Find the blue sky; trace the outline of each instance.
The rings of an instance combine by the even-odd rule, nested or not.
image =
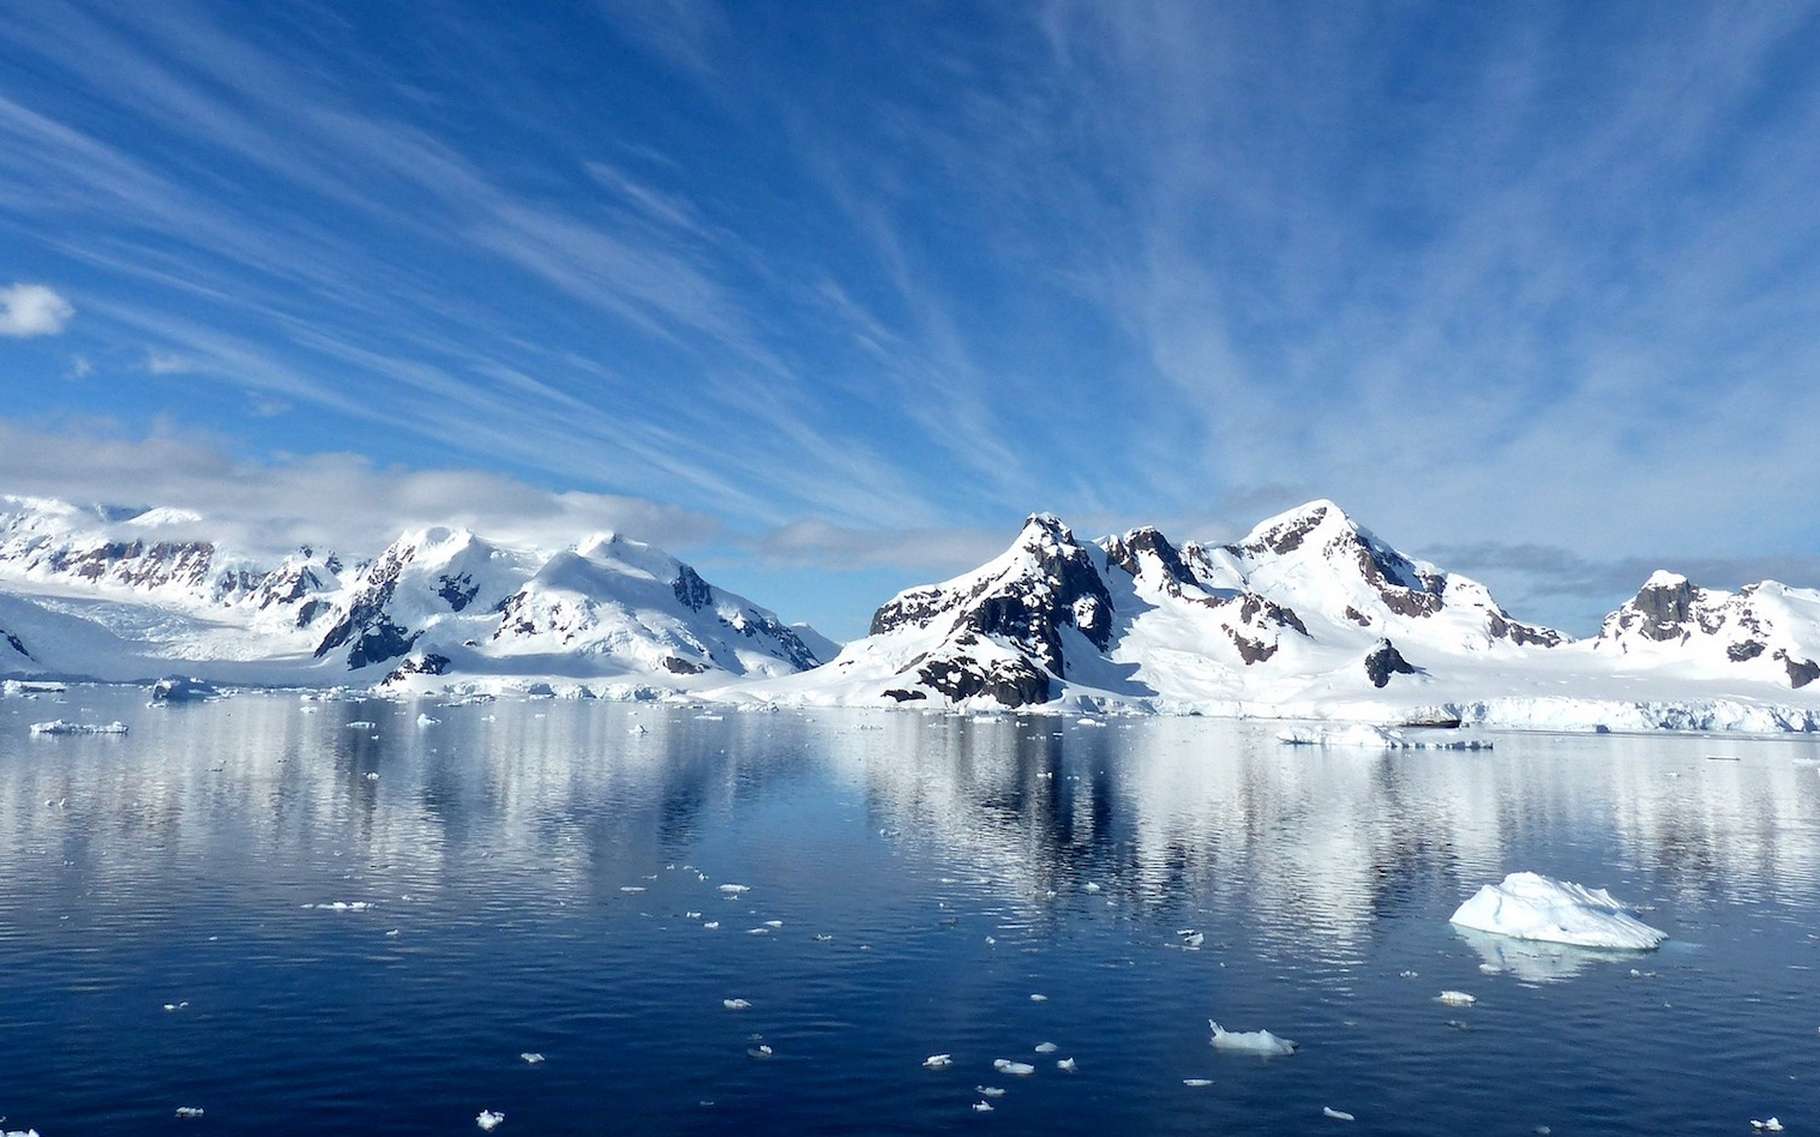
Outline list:
[[[1055,509],[1090,534],[1150,521],[1181,537],[1224,538],[1301,499],[1330,496],[1400,547],[1485,579],[1519,614],[1583,630],[1660,563],[1724,584],[1770,574],[1819,585],[1820,261],[1820,12],[1814,5],[842,4],[608,0],[592,4],[26,4],[0,24],[0,291],[0,488],[187,504],[241,523],[249,539],[379,542],[392,523],[448,514],[539,538],[613,524],[693,558],[712,579],[846,636],[894,589],[965,568],[1003,545],[1028,510]]]

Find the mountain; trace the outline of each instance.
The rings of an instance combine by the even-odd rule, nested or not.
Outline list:
[[[812,704],[1108,707],[1114,705],[1161,711],[1623,728],[1671,725],[1820,729],[1820,700],[1796,695],[1820,646],[1817,594],[1768,583],[1682,601],[1645,595],[1613,614],[1600,638],[1585,642],[1511,615],[1481,583],[1403,554],[1323,499],[1267,519],[1236,544],[1176,543],[1151,526],[1085,542],[1053,514],[1032,514],[1006,552],[970,573],[901,593],[879,608],[866,635],[817,672],[725,690],[729,697]]]
[[[1742,675],[1799,689],[1814,683],[1820,675],[1820,590],[1791,588],[1776,581],[1763,581],[1732,592],[1701,588],[1679,574],[1659,570],[1644,583],[1638,594],[1605,619],[1596,646],[1632,666],[1674,667],[1690,672],[1717,675]]]
[[[4,498],[0,510],[0,630],[0,672],[139,680],[177,671],[226,682],[317,685],[382,683],[395,688],[597,686],[606,694],[642,694],[696,687],[748,675],[772,677],[816,666],[821,658],[809,642],[770,611],[709,584],[691,567],[651,546],[606,533],[553,552],[491,541],[464,528],[432,527],[406,532],[371,559],[349,563],[337,555],[304,548],[267,567],[206,537],[207,520],[180,511],[83,507],[42,499]]]

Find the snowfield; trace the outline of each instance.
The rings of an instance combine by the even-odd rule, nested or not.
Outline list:
[[[1480,583],[1400,553],[1325,500],[1266,519],[1236,544],[1176,543],[1152,527],[1083,542],[1056,516],[1033,514],[1004,553],[969,573],[900,593],[878,609],[867,636],[841,647],[709,582],[661,549],[607,533],[553,551],[503,544],[461,528],[410,530],[369,560],[304,548],[268,567],[208,540],[206,519],[182,511],[85,508],[40,499],[0,498],[0,676],[142,682],[177,675],[196,685],[350,687],[442,696],[547,695],[634,700],[686,699],[764,707],[864,706],[929,710],[1187,714],[1293,720],[1284,742],[1389,749],[1442,744],[1431,728],[1779,733],[1820,731],[1820,592],[1766,581],[1726,593],[1660,571],[1583,641],[1512,616]]]

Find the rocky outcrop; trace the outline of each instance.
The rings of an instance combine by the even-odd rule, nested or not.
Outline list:
[[[1392,675],[1399,674],[1414,675],[1419,670],[1407,661],[1389,639],[1383,639],[1363,660],[1365,674],[1374,687],[1382,689],[1387,686]]]

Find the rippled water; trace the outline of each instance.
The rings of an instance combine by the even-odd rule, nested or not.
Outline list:
[[[499,1134],[729,1132],[1362,1132],[1416,1134],[1749,1132],[1747,1119],[1779,1114],[1791,1132],[1820,1125],[1820,744],[1681,738],[1500,736],[1494,754],[1313,752],[1279,747],[1267,726],[1172,718],[1093,727],[1043,718],[982,721],[887,713],[769,714],[560,702],[458,707],[257,697],[151,710],[134,691],[73,689],[66,701],[0,700],[0,1115],[49,1136],[151,1132],[440,1134],[471,1132],[481,1108],[504,1112]],[[1610,887],[1674,939],[1650,957],[1531,951],[1452,931],[1445,917],[1476,886],[1519,868]],[[1301,1053],[1274,1061],[1213,1051],[1207,1018],[1298,1039]],[[28,738],[29,721],[55,717],[129,721],[125,738]],[[990,1115],[972,1112],[980,1084],[1005,1088]],[[1034,1063],[1029,1078],[994,1072],[999,1057]],[[1435,1001],[1445,987],[1477,995],[1469,1009]],[[947,1052],[952,1068],[925,1072],[924,1057]]]

